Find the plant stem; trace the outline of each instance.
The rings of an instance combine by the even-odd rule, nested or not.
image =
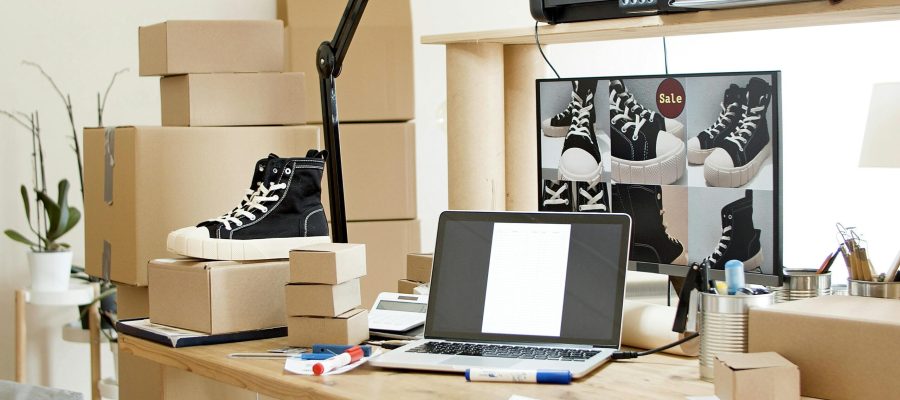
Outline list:
[[[66,96],[66,106],[70,124],[72,131],[72,137],[74,144],[74,149],[76,157],[78,169],[80,189],[82,197],[82,202],[84,199],[84,190],[83,167],[79,141],[73,115],[73,109],[71,100],[68,94]]]

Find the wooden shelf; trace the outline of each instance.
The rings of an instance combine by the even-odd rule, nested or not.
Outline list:
[[[540,37],[542,44],[554,44],[684,35],[799,27],[893,20],[900,19],[900,0],[845,0],[836,4],[822,0],[817,1],[722,10],[710,10],[672,14],[553,25],[539,26]],[[488,43],[507,44],[534,44],[534,27],[514,29],[422,36],[422,44]]]

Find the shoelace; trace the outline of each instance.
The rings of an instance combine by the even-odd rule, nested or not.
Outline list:
[[[257,217],[251,211],[256,210],[265,213],[269,209],[261,203],[279,201],[279,196],[273,193],[279,190],[286,189],[287,185],[283,183],[278,184],[273,184],[266,188],[262,183],[253,194],[249,194],[245,204],[241,207],[237,208],[231,212],[220,217],[209,220],[209,221],[222,223],[228,231],[232,230],[232,223],[238,227],[242,226],[244,223],[241,219],[242,217],[254,222]]]
[[[735,113],[731,110],[739,104],[735,103],[730,103],[727,108],[724,103],[719,103],[722,111],[713,125],[702,132],[708,135],[709,139],[713,139],[721,133],[720,129],[726,128],[726,124],[730,124],[732,120],[731,118],[735,116]]]
[[[563,204],[568,205],[570,200],[561,198],[562,193],[568,189],[568,183],[564,183],[557,189],[559,190],[554,191],[549,187],[544,188],[545,192],[551,196],[549,199],[544,200],[543,205],[545,206],[550,205]]]
[[[657,113],[642,106],[634,97],[634,95],[626,91],[621,93],[614,90],[610,94],[610,104],[615,106],[616,110],[626,115],[627,118],[632,119],[636,116],[643,118],[652,122],[655,120]]]
[[[593,109],[592,94],[587,95],[588,105],[583,107],[579,108],[574,116],[571,124],[566,136],[568,138],[569,135],[575,135],[584,136],[590,143],[594,143],[589,129],[590,121],[590,111]]]
[[[713,253],[707,258],[713,265],[717,263],[719,257],[721,257],[724,251],[726,251],[731,238],[728,232],[732,231],[732,227],[733,226],[729,225],[724,228],[720,240],[716,248]]]
[[[579,188],[579,194],[587,199],[587,204],[579,205],[579,211],[585,211],[596,210],[607,211],[606,206],[601,202],[605,194],[605,190],[601,190],[597,195],[591,195],[588,191],[583,188]],[[601,182],[598,182],[588,188],[593,190]]]
[[[573,115],[575,111],[582,103],[580,97],[573,91],[571,95],[571,99],[567,106],[565,110],[557,114],[554,119],[558,121],[564,119],[568,115]],[[576,83],[576,91],[577,89],[577,81]]]
[[[642,127],[646,122],[647,120],[640,117],[636,115],[634,121],[629,121],[624,124],[622,128],[623,133],[629,129],[629,128],[633,128],[632,140],[638,140],[640,131]]]
[[[747,106],[742,106],[745,113],[744,117],[740,120],[740,125],[737,130],[725,139],[736,144],[740,152],[744,152],[744,146],[748,141],[757,127],[756,123],[754,121],[761,119],[760,112],[764,110],[765,106],[760,106],[749,109],[749,112]]]

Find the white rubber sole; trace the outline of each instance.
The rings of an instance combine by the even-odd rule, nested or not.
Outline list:
[[[176,231],[169,234],[167,238],[167,249],[173,253],[190,257],[214,260],[233,260],[237,261],[254,260],[279,259],[289,258],[290,251],[297,248],[314,244],[332,242],[329,236],[300,237],[245,240],[236,240],[187,237]]]
[[[688,163],[695,165],[703,165],[706,159],[712,152],[715,148],[709,149],[704,149],[700,148],[699,139],[694,137],[687,141],[687,155]]]
[[[568,130],[569,126],[554,126],[550,124],[551,119],[547,119],[542,122],[541,129],[544,136],[551,137],[566,137]]]
[[[683,176],[685,169],[685,148],[683,142],[679,141],[681,145],[672,147],[669,151],[651,160],[639,161],[634,161],[611,157],[612,180],[623,183],[664,185],[671,184]],[[664,137],[661,132],[660,138]]]
[[[740,167],[731,167],[720,165],[710,161],[715,158],[712,152],[704,164],[704,176],[706,181],[710,186],[719,187],[727,187],[736,188],[745,185],[756,175],[766,159],[770,156],[770,145],[767,144],[754,159],[745,165]],[[727,157],[730,162],[730,157],[724,149],[717,149],[721,152],[724,152],[723,158]]]
[[[571,149],[563,153],[560,160],[558,168],[558,180],[579,181],[587,182],[593,184],[600,180],[602,172],[602,164],[595,161],[593,157],[585,151],[580,149]],[[577,152],[572,154],[566,155],[570,152]]]
[[[761,268],[764,262],[764,256],[761,248],[757,253],[748,259],[749,260],[742,261],[745,271],[751,271],[757,268]]]
[[[685,140],[685,130],[684,124],[674,119],[665,118],[666,131],[683,141]]]
[[[670,262],[670,264],[677,265],[688,265],[688,256],[686,250],[683,250],[681,254],[676,258]]]

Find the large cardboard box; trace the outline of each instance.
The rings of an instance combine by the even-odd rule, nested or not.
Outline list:
[[[241,126],[264,125],[294,125],[306,123],[306,112],[304,91],[303,87],[305,82],[304,73],[218,73],[214,74],[191,74],[163,77],[160,82],[161,88],[162,126]]]
[[[777,304],[769,307],[751,309],[749,315],[749,352],[777,352],[800,368],[801,394],[810,397],[830,399],[879,399],[896,398],[900,392],[900,380],[892,379],[891,372],[896,371],[900,357],[900,318],[900,301],[849,296],[825,296],[816,298]]]
[[[406,279],[413,281],[425,283],[430,283],[431,279],[432,266],[433,262],[433,254],[412,253],[407,255],[407,274]]]
[[[86,270],[93,276],[104,277],[104,264],[111,280],[137,286],[147,286],[146,266],[149,260],[171,256],[166,249],[166,236],[173,230],[193,225],[231,210],[240,202],[249,186],[255,162],[273,152],[283,157],[305,156],[309,148],[319,148],[318,128],[311,126],[282,127],[190,128],[168,127],[119,127],[109,136],[104,129],[89,128],[84,130],[85,226]]]
[[[415,126],[413,122],[398,123],[340,124],[340,130],[342,168],[346,217],[348,221],[416,219],[417,215],[416,190],[416,173]],[[327,215],[330,221],[330,208],[328,200],[327,173],[323,181],[323,201]],[[325,141],[323,133],[319,141],[324,148]]]
[[[276,20],[244,20],[218,21],[209,20],[205,21],[170,21],[139,28],[139,76],[161,76],[194,73],[236,72],[282,72],[285,64],[283,22]]]
[[[363,309],[354,309],[333,318],[305,316],[288,318],[288,345],[298,347],[310,347],[314,344],[323,343],[330,344],[353,345],[359,344],[369,339],[368,320],[368,312]]]
[[[798,367],[777,353],[767,352],[765,353],[720,353],[716,355],[715,366],[715,394],[721,400],[739,400],[743,399],[766,400],[798,400],[800,396],[800,375]]]
[[[367,6],[344,61],[342,71],[336,82],[338,108],[341,121],[346,122],[377,121],[406,121],[414,118],[414,108],[413,41],[410,4],[409,0],[379,0],[369,2]],[[306,72],[307,82],[306,91],[309,121],[321,122],[320,93],[315,56],[320,43],[332,40],[347,2],[312,0],[279,0],[279,17],[287,23],[289,71]]]
[[[347,225],[349,242],[366,244],[367,275],[361,279],[362,295],[362,305],[366,308],[371,307],[380,292],[394,292],[397,288],[397,281],[405,277],[405,258],[408,253],[420,251],[420,225],[418,220],[351,222]]]
[[[122,351],[118,355],[118,367],[119,399],[128,400],[164,400],[164,367],[157,363],[135,356],[130,353]]]
[[[366,248],[365,244],[340,243],[323,243],[303,247],[290,252],[290,262],[291,268],[290,283],[316,283],[334,285],[358,278],[366,275]]]
[[[150,285],[150,320],[154,323],[212,334],[246,331],[286,326],[284,286],[289,278],[289,263],[285,260],[271,260],[256,262],[217,261],[186,259],[158,259],[150,262],[148,270]]]
[[[142,287],[123,284],[117,284],[117,319],[122,320],[145,318],[149,317],[149,292],[146,286]]]
[[[287,316],[311,316],[336,317],[361,305],[360,288],[359,279],[353,279],[336,285],[316,284],[291,284],[284,286]]]
[[[403,279],[399,279],[397,285],[397,292],[403,294],[415,294],[415,288],[416,288],[424,283]]]

